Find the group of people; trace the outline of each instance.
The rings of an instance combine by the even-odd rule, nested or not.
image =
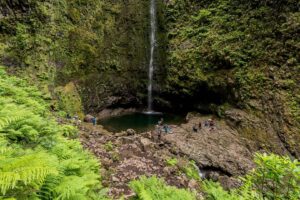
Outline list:
[[[79,119],[78,115],[73,116],[73,117],[68,113],[67,112],[66,118],[71,121],[71,122],[77,126],[81,125],[81,122],[83,122]]]
[[[209,120],[205,120],[204,123],[204,127],[208,127],[210,131],[214,130],[215,128],[215,120],[213,119],[207,119]],[[202,123],[200,120],[199,124],[194,124],[192,128],[194,132],[199,132],[197,131],[202,129]]]
[[[158,139],[160,140],[162,132],[166,133],[164,134],[172,133],[172,130],[170,126],[164,123],[164,119],[162,117],[158,122],[158,124],[156,126],[156,131],[158,134]]]
[[[168,125],[164,123],[164,119],[162,117],[158,123],[158,128],[159,126],[160,130],[162,130],[167,134],[168,133],[172,133],[171,127]]]
[[[73,118],[68,112],[66,116],[67,119],[72,121],[75,125],[79,126],[82,122],[79,118],[78,115],[73,116]],[[92,122],[93,126],[96,126],[97,122],[97,118],[96,117],[92,117],[90,121]]]

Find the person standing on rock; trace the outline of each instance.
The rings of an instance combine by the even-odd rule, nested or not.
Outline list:
[[[159,122],[158,120],[158,125],[161,126],[163,125],[164,119],[162,117]]]
[[[93,117],[92,120],[93,125],[95,126],[97,121],[96,117]]]
[[[198,127],[200,131],[202,128],[202,124],[200,120],[199,125]]]
[[[215,128],[215,123],[214,119],[210,119],[209,123],[210,131],[213,131]]]
[[[161,139],[161,126],[157,125],[155,127],[157,135],[157,138],[159,142]]]
[[[209,126],[209,120],[205,120],[204,126],[207,127]]]
[[[67,112],[66,118],[70,120],[71,119],[71,115],[68,113]]]
[[[171,133],[172,133],[171,130],[171,129],[166,123],[165,125],[164,123],[163,128],[166,134]]]

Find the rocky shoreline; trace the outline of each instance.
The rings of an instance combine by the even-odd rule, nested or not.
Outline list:
[[[93,126],[87,123],[82,124],[80,128],[81,132],[80,139],[84,147],[96,155],[102,165],[101,170],[104,186],[110,188],[109,195],[115,198],[119,197],[123,195],[127,198],[134,195],[127,185],[130,181],[138,178],[142,175],[150,176],[154,175],[164,178],[168,184],[197,191],[200,198],[201,195],[200,183],[194,178],[188,177],[184,169],[192,159],[200,170],[202,177],[218,181],[226,188],[231,188],[239,186],[240,182],[238,177],[245,174],[254,167],[252,160],[254,152],[252,146],[250,149],[248,139],[242,137],[238,132],[232,128],[223,120],[216,120],[216,126],[214,130],[211,130],[207,127],[203,127],[195,133],[192,128],[194,124],[205,121],[211,116],[202,116],[198,114],[188,114],[186,123],[179,126],[172,125],[172,134],[163,134],[159,141],[158,134],[154,131],[138,134],[133,130],[129,130],[118,133],[112,133],[106,130],[101,125]],[[176,164],[171,166],[168,162],[171,159],[176,159]]]

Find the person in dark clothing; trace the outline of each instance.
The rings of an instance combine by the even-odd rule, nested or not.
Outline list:
[[[93,117],[92,120],[93,125],[95,126],[97,121],[96,117]]]
[[[54,105],[50,105],[50,108],[53,113],[55,110],[55,106]]]
[[[71,119],[71,116],[68,112],[66,116],[67,119]]]
[[[213,119],[212,118],[209,122],[209,126],[212,127],[214,127],[214,123],[215,124]]]
[[[204,126],[207,127],[209,123],[208,124],[208,120],[205,120]]]
[[[202,128],[202,124],[200,120],[199,124],[200,125],[198,126],[200,131]]]

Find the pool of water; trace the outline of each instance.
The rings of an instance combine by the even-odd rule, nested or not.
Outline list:
[[[180,115],[161,113],[131,113],[133,114],[129,114],[120,116],[112,117],[100,120],[99,121],[99,125],[100,123],[103,127],[112,132],[118,132],[123,131],[129,129],[133,129],[138,132],[144,132],[149,130],[153,130],[160,119],[162,118],[164,119],[164,123],[169,124],[179,124],[183,123],[185,119],[184,115]]]

